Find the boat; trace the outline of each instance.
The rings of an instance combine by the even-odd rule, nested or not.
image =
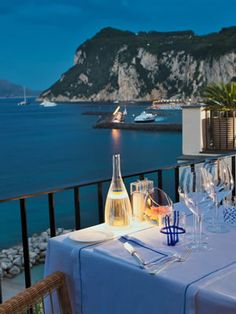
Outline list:
[[[126,105],[123,111],[123,115],[127,115],[127,112]]]
[[[146,113],[144,110],[141,114],[135,117],[134,122],[138,123],[142,123],[153,122],[155,121],[156,115],[155,115],[151,113]]]
[[[57,106],[57,103],[49,101],[50,100],[45,100],[41,103],[40,104],[41,106],[48,107],[53,107]]]
[[[115,100],[114,103],[115,104],[119,104],[119,100]]]
[[[29,103],[26,98],[26,91],[24,86],[23,89],[24,98],[20,103],[19,101],[18,106],[22,106],[30,104]]]

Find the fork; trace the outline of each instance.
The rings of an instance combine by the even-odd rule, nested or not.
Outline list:
[[[158,273],[174,262],[183,262],[188,258],[192,251],[189,247],[180,254],[176,253],[170,256],[165,258],[161,261],[154,263],[150,264],[146,264],[142,257],[139,255],[131,244],[127,242],[126,241],[123,245],[126,250],[131,254],[142,269],[144,269],[149,272],[148,273],[152,274],[156,274]]]
[[[191,248],[188,248],[181,253],[182,254],[175,254],[163,260],[163,262],[157,265],[149,265],[148,267],[144,267],[147,269],[150,274],[155,275],[159,273],[175,262],[185,262],[191,254],[192,250]]]
[[[167,258],[160,264],[156,267],[151,268],[150,266],[149,270],[149,273],[154,275],[159,273],[175,262],[184,262],[187,260],[191,253],[192,252],[191,248],[187,248],[185,251],[180,254],[175,254],[172,256],[168,258]]]

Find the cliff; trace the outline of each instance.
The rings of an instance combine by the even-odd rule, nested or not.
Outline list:
[[[109,28],[103,29],[92,38],[83,43],[77,50],[74,57],[74,65],[62,75],[60,79],[48,89],[41,94],[41,98],[46,98],[56,101],[111,101],[116,99],[123,100],[149,100],[161,97],[184,97],[198,94],[202,87],[211,82],[229,81],[236,76],[236,27],[224,28],[219,32],[201,36],[195,35],[192,31],[172,32],[143,32],[135,33]]]

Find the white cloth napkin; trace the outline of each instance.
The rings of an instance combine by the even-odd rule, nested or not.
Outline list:
[[[94,250],[103,254],[117,258],[126,262],[132,264],[138,265],[129,252],[124,248],[123,244],[126,242],[130,243],[145,262],[145,264],[155,263],[164,258],[176,252],[170,250],[166,247],[160,245],[160,239],[159,242],[157,236],[160,231],[152,230],[156,228],[152,228],[150,229],[144,230],[141,232],[136,232],[131,235],[125,235],[111,241],[106,242],[94,247]]]

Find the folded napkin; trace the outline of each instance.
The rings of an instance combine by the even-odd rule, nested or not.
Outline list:
[[[150,244],[148,244],[137,238],[133,236],[125,235],[127,236],[122,236],[119,240],[123,243],[127,242],[131,244],[138,254],[144,259],[146,265],[147,264],[148,264],[156,262],[159,260],[172,254],[170,251],[165,250],[154,247]]]
[[[163,247],[159,247],[156,238],[155,241],[149,238],[150,241],[146,242],[145,238],[149,239],[144,235],[148,233],[146,230],[144,231],[138,232],[131,235],[122,236],[117,239],[107,242],[101,244],[95,247],[94,246],[94,251],[101,253],[106,255],[126,262],[132,264],[139,266],[129,252],[125,249],[123,244],[126,242],[130,243],[145,262],[146,265],[157,262],[162,259],[168,256],[173,254],[175,252],[168,250]],[[149,233],[153,233],[153,231],[148,231]]]

